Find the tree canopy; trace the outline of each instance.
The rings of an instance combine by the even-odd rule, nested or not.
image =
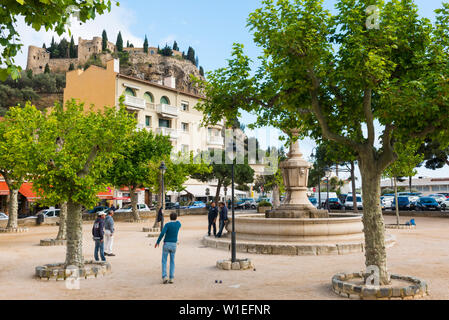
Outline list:
[[[261,7],[249,15],[248,22],[255,44],[263,49],[257,69],[252,69],[252,61],[245,55],[241,44],[235,44],[227,66],[208,74],[208,82],[203,82],[206,98],[198,108],[206,115],[208,122],[216,123],[224,118],[233,119],[243,110],[257,114],[257,126],[274,126],[292,135],[292,129],[300,128],[300,136],[309,136],[316,140],[331,140],[351,148],[357,156],[362,178],[366,264],[379,266],[381,284],[388,284],[390,280],[386,266],[386,252],[384,248],[384,226],[380,204],[380,180],[382,173],[397,157],[395,143],[415,139],[435,138],[445,147],[449,142],[449,105],[447,101],[449,82],[449,4],[442,3],[442,8],[436,11],[435,24],[426,18],[419,17],[417,8],[413,0],[378,2],[379,13],[373,24],[366,8],[374,3],[369,0],[336,0],[334,13],[324,9],[322,0],[263,0]],[[380,128],[381,134],[376,134],[376,125]]]

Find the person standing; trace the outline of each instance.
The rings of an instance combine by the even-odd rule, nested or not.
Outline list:
[[[109,210],[108,214],[105,219],[105,232],[104,236],[105,240],[105,255],[108,256],[115,256],[112,249],[114,238],[114,231],[115,233],[113,214],[114,216],[114,212],[113,210]]]
[[[98,215],[97,219],[95,221],[92,229],[93,239],[95,242],[95,246],[94,253],[95,261],[99,261],[99,252],[102,261],[106,261],[106,259],[104,253],[104,238],[105,216],[105,212],[100,212]]]
[[[212,202],[209,208],[208,213],[208,236],[211,236],[211,226],[213,229],[213,234],[215,237],[217,233],[216,226],[216,221],[218,214],[218,210],[216,207],[216,206],[215,202]]]
[[[219,216],[219,230],[216,236],[217,238],[221,238],[223,230],[228,220],[228,210],[224,202],[220,202],[219,207],[220,207]]]
[[[162,256],[162,278],[164,284],[174,282],[175,264],[175,255],[177,247],[179,229],[181,228],[181,223],[177,219],[177,213],[170,213],[170,219],[171,221],[164,226],[155,245],[156,249],[165,235]],[[170,256],[169,281],[167,278],[167,260],[169,254]]]

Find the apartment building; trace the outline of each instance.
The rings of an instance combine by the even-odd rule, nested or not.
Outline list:
[[[202,151],[214,148],[224,149],[224,139],[222,134],[223,124],[205,127],[202,125],[203,113],[194,108],[201,96],[193,93],[181,91],[176,88],[176,79],[172,77],[167,77],[156,83],[125,75],[119,73],[119,60],[111,60],[106,63],[106,68],[91,66],[85,70],[74,70],[66,73],[66,87],[64,91],[64,101],[74,98],[85,103],[86,106],[94,105],[94,110],[100,110],[106,106],[118,106],[120,96],[125,96],[124,103],[128,111],[136,117],[139,128],[150,130],[156,133],[169,136],[175,151],[190,152],[197,154]],[[191,185],[196,187],[191,190],[198,190],[199,194],[192,194],[196,197],[203,195],[202,189],[213,188],[191,179],[187,184],[188,190]],[[148,201],[148,196],[141,194],[139,201]],[[202,186],[200,191],[197,186]],[[172,200],[176,199],[175,195]]]

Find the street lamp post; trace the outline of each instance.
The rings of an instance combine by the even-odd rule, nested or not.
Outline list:
[[[161,191],[162,196],[161,207],[162,212],[161,225],[161,231],[163,227],[163,216],[165,209],[165,190],[164,179],[164,175],[167,169],[164,161],[162,161],[160,166],[159,169],[161,173]]]
[[[234,195],[235,185],[234,176],[235,172],[234,168],[235,166],[233,161],[232,166],[232,199],[231,203],[232,207],[232,224],[231,243],[231,253],[232,255],[231,260],[232,262],[236,262],[236,242],[235,223],[235,213],[234,206],[235,208],[234,201]]]

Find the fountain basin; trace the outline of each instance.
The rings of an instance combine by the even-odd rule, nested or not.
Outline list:
[[[279,242],[303,242],[350,241],[363,241],[364,238],[363,231],[362,215],[340,214],[329,214],[329,218],[272,218],[266,219],[264,214],[249,214],[247,215],[240,215],[235,217],[235,222],[236,238],[240,240]],[[233,224],[229,223],[226,228],[230,233]]]

